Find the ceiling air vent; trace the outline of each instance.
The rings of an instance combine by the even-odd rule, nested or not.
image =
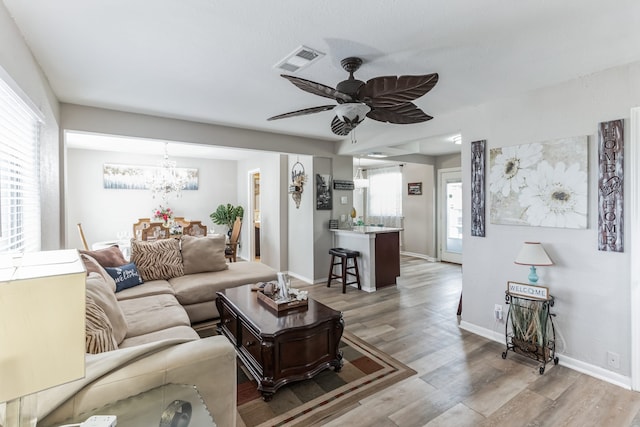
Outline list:
[[[275,65],[275,67],[288,72],[294,73],[316,61],[325,55],[324,53],[304,46],[300,46]]]

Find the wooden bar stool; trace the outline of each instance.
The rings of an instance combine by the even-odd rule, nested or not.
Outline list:
[[[346,293],[346,286],[357,282],[357,288],[361,290],[361,286],[358,267],[357,259],[360,255],[359,251],[354,251],[342,248],[333,248],[328,251],[331,257],[329,276],[327,286],[329,288],[333,279],[341,279],[342,283],[342,293]],[[334,274],[334,266],[339,265],[341,266],[341,274]],[[348,276],[354,276],[356,280],[348,282]],[[349,258],[353,261],[349,267],[348,263]]]

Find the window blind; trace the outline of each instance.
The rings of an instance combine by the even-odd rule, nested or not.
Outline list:
[[[15,92],[6,80],[0,78],[0,252],[28,252],[40,250],[40,213],[39,140],[40,120],[37,112]]]

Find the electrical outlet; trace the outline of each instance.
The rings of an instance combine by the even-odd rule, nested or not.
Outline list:
[[[620,358],[619,354],[612,352],[607,352],[607,362],[608,366],[615,369],[619,369],[620,367]]]
[[[503,316],[502,305],[498,304],[495,304],[494,309],[494,316],[496,320],[502,320],[503,318]]]

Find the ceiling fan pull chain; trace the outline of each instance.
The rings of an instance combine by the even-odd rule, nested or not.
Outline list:
[[[353,144],[357,143],[357,139],[355,134],[356,132],[354,128],[350,134],[351,138],[351,143]]]

